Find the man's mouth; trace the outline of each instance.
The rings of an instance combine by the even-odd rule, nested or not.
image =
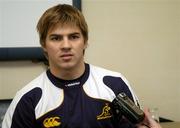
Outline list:
[[[71,54],[64,54],[60,56],[64,61],[68,61],[72,59],[73,55]]]

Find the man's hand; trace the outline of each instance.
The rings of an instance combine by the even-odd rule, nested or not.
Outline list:
[[[137,128],[162,128],[159,123],[158,123],[152,118],[150,112],[149,113],[149,109],[146,108],[145,110],[144,108],[145,117],[144,121],[137,125]]]

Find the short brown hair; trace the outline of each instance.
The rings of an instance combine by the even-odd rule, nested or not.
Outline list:
[[[55,25],[59,24],[63,25],[66,24],[70,24],[75,25],[80,28],[81,31],[83,35],[85,43],[88,39],[88,27],[84,17],[82,13],[76,8],[70,5],[64,4],[59,4],[57,5],[52,7],[45,11],[44,13],[39,20],[37,26],[37,30],[39,34],[39,37],[41,46],[45,46],[46,37],[49,30],[55,26]]]

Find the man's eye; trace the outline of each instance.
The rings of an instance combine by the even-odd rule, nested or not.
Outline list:
[[[80,38],[78,35],[71,35],[70,38],[72,40],[74,40]]]
[[[61,39],[61,38],[57,36],[54,36],[50,38],[50,40],[55,41],[60,41]]]

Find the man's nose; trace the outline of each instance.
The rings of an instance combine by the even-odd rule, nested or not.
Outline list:
[[[71,44],[68,38],[64,38],[62,42],[61,47],[63,49],[71,49]]]

